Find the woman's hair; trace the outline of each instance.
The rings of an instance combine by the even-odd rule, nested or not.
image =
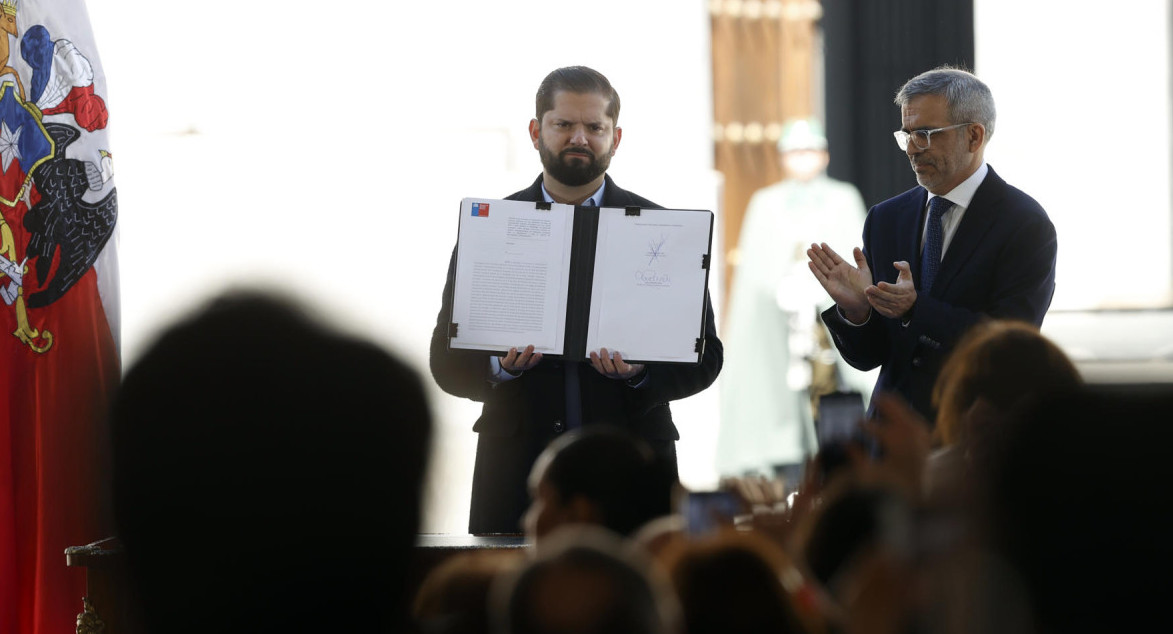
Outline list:
[[[937,433],[944,444],[955,445],[969,441],[969,431],[963,423],[966,413],[980,400],[1006,413],[1027,399],[1037,399],[1045,394],[1079,386],[1082,380],[1075,366],[1060,348],[1040,333],[1036,327],[1026,322],[1007,320],[992,320],[975,325],[961,340],[943,367],[934,387],[932,401],[938,412],[936,424]]]

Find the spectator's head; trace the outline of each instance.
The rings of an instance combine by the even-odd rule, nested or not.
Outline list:
[[[524,553],[511,549],[497,549],[454,554],[432,569],[424,580],[415,598],[413,613],[421,631],[427,634],[488,634],[492,630],[489,609],[490,590],[496,580],[517,570],[525,560]]]
[[[1173,481],[1173,462],[1169,455],[1173,442],[1173,390],[1155,384],[1145,387],[1098,387],[1047,396],[1021,415],[993,467],[988,507],[980,516],[987,520],[991,549],[1018,574],[1020,586],[1003,583],[987,590],[994,598],[1003,587],[1014,587],[1028,598],[1032,620],[1040,632],[1088,631],[1110,623],[1113,631],[1143,630],[1167,619],[1167,583],[1162,582],[1173,568],[1173,523],[1168,512],[1169,483]],[[987,611],[996,609],[1000,602],[992,599],[986,606]]]
[[[942,369],[934,388],[933,402],[938,412],[936,430],[945,445],[969,444],[975,440],[974,435],[988,430],[977,429],[970,414],[979,403],[985,411],[1009,413],[1027,399],[1040,397],[1051,392],[1076,388],[1081,382],[1078,371],[1066,355],[1030,323],[1014,321],[986,321],[974,326],[961,340]]]
[[[905,631],[915,614],[919,537],[914,510],[902,489],[878,483],[869,484],[852,478],[840,478],[823,495],[819,506],[800,529],[807,531],[805,543],[799,547],[808,569],[830,599],[829,605],[838,606],[823,613],[846,632],[872,631],[881,632]]]
[[[906,499],[896,490],[882,486],[864,485],[850,479],[841,479],[825,494],[822,506],[810,519],[809,532],[802,550],[807,566],[817,581],[834,593],[841,589],[865,554],[881,550],[893,552],[902,557],[907,554],[913,528],[911,510]]]
[[[524,519],[526,533],[531,540],[538,541],[555,528],[568,524],[596,524],[627,537],[650,520],[670,513],[674,477],[645,442],[619,428],[607,426],[590,426],[564,434],[548,446],[536,461],[529,478],[532,501]]]
[[[612,533],[592,526],[567,526],[553,533],[537,550],[536,558],[515,576],[504,580],[494,591],[497,631],[504,634],[671,634],[679,631],[679,609],[666,584],[657,577],[653,567],[641,553]]]
[[[765,538],[749,532],[726,531],[698,541],[678,543],[675,550],[666,555],[670,577],[681,605],[686,630],[691,634],[728,634],[757,632],[783,634],[803,631],[803,622],[783,582],[784,578],[792,579],[798,592],[801,587],[801,575],[779,548]]]
[[[326,330],[294,304],[259,294],[239,293],[222,297],[164,332],[127,373],[112,409],[113,491],[117,524],[148,627],[155,631],[190,632],[333,628],[348,624],[369,632],[397,628],[407,612],[406,566],[418,524],[421,486],[430,438],[430,415],[417,373],[372,344]]]

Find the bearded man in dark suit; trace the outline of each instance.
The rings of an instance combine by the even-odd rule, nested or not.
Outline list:
[[[473,428],[479,435],[474,471],[469,530],[472,534],[519,533],[521,517],[528,505],[527,477],[536,458],[550,441],[570,428],[602,423],[621,426],[650,444],[672,474],[676,473],[675,441],[680,439],[667,403],[705,390],[718,377],[723,357],[708,296],[705,300],[706,320],[702,359],[695,367],[675,364],[631,364],[605,348],[591,352],[590,364],[566,359],[544,359],[531,345],[499,357],[448,349],[448,325],[451,320],[455,261],[454,252],[430,349],[430,369],[439,386],[448,393],[484,403],[482,413]],[[536,95],[536,116],[529,124],[530,137],[542,160],[543,172],[530,187],[506,197],[511,200],[564,203],[584,206],[662,208],[649,200],[622,189],[605,173],[623,135],[617,124],[620,100],[607,78],[592,69],[578,66],[556,69],[543,80]]]
[[[1036,200],[1002,180],[984,160],[984,149],[994,130],[995,108],[990,88],[969,72],[945,67],[919,74],[900,89],[895,100],[901,110],[902,128],[894,134],[901,149],[905,151],[920,186],[874,206],[868,213],[863,232],[863,248],[854,248],[854,265],[823,244],[808,249],[811,271],[837,304],[821,315],[845,361],[862,370],[881,367],[875,390],[899,393],[931,422],[935,415],[930,396],[940,367],[962,333],[983,318],[1012,318],[1041,325],[1054,291],[1057,249],[1056,229]]]

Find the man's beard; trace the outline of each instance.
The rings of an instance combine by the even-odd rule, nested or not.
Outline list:
[[[539,153],[545,171],[557,181],[567,186],[576,187],[588,184],[604,173],[608,169],[611,157],[610,152],[598,157],[588,148],[583,147],[569,148],[556,155],[546,146],[543,140],[539,137]]]

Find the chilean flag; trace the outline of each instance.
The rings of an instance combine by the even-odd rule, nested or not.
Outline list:
[[[118,340],[117,206],[107,134],[106,86],[84,0],[0,0],[0,195],[0,634],[61,634],[73,632],[86,595],[85,569],[67,567],[63,550],[112,536],[106,491],[108,460],[105,412],[120,375]]]
[[[16,82],[0,79],[0,202],[7,207],[15,207],[19,199],[26,193],[34,169],[52,156],[53,143],[41,125],[40,120],[22,100]]]

